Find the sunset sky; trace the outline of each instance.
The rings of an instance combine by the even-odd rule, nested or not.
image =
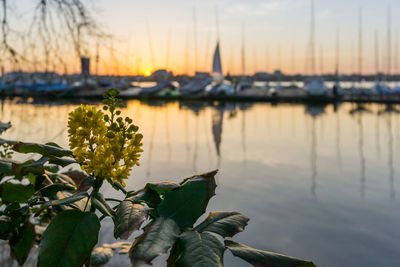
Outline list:
[[[310,35],[310,12],[311,0],[187,0],[155,0],[141,1],[119,0],[90,1],[97,7],[92,13],[106,31],[114,35],[113,47],[115,48],[114,63],[110,63],[109,54],[104,47],[100,56],[99,72],[103,74],[109,73],[132,74],[163,68],[168,68],[176,74],[187,72],[191,74],[195,71],[210,71],[213,51],[217,42],[216,9],[218,14],[223,70],[234,74],[242,73],[241,62],[242,30],[244,28],[245,44],[245,72],[250,75],[257,71],[272,71],[280,68],[286,73],[307,73],[310,63],[306,58]],[[335,67],[336,31],[340,28],[340,72],[351,73],[357,71],[358,31],[358,13],[362,8],[363,24],[363,74],[375,72],[375,31],[379,33],[379,63],[381,72],[386,70],[387,54],[387,9],[391,6],[392,22],[392,71],[398,70],[396,47],[397,33],[400,29],[400,17],[395,14],[400,14],[400,0],[315,0],[316,42],[316,65],[319,73],[332,73]],[[196,17],[197,27],[194,27],[194,13]],[[87,55],[94,58],[94,50]]]

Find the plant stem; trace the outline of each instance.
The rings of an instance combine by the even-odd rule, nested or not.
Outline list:
[[[98,193],[103,183],[104,179],[97,177],[96,178],[93,184],[93,190],[89,197],[90,198],[95,194],[93,193]],[[90,212],[94,213],[96,209],[92,206],[91,205]]]

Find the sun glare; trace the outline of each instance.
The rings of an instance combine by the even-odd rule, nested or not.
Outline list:
[[[149,70],[145,70],[145,76],[150,76],[151,75],[151,71]]]

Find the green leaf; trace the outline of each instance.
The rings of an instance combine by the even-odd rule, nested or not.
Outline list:
[[[0,122],[0,134],[2,133],[11,127],[11,123],[10,122],[6,123],[4,123]]]
[[[60,191],[73,191],[75,188],[68,185],[63,184],[59,183],[55,183],[46,186],[40,189],[40,192],[42,196],[49,197],[53,197]]]
[[[20,204],[16,202],[12,202],[11,204],[7,205],[4,211],[4,214],[12,217],[12,216],[16,217],[22,215],[23,212],[24,214],[24,211]],[[29,211],[29,207],[27,207],[28,212]]]
[[[299,259],[271,252],[255,249],[245,245],[229,240],[225,240],[225,246],[231,251],[234,256],[239,257],[256,267],[316,267],[312,262]]]
[[[164,195],[166,192],[170,191],[179,187],[180,185],[176,183],[166,182],[162,182],[158,183],[147,183],[145,187],[155,191],[160,195]]]
[[[171,219],[158,217],[144,228],[144,233],[137,238],[133,244],[129,254],[130,259],[133,266],[139,266],[143,264],[150,264],[153,259],[162,254],[167,252],[172,246],[175,242],[179,233],[179,228],[177,224]]]
[[[148,216],[149,212],[149,209],[141,204],[135,204],[130,201],[124,200],[119,205],[116,212],[116,218],[114,234],[115,238],[128,239],[132,232],[137,231]]]
[[[29,181],[31,184],[35,185],[36,181],[36,175],[31,173],[28,173],[26,176],[26,177]]]
[[[179,238],[180,247],[182,248],[181,254],[176,264],[177,267],[223,267],[223,256],[225,248],[223,244],[214,236],[207,232],[200,233],[196,231],[187,231],[182,234]]]
[[[65,205],[73,203],[78,201],[84,198],[88,197],[88,193],[86,192],[80,192],[76,194],[74,194],[72,195],[67,197],[52,201],[46,204],[49,206]]]
[[[52,156],[42,156],[40,159],[36,160],[29,160],[25,162],[21,163],[15,163],[12,165],[12,169],[15,174],[19,176],[22,176],[27,174],[31,172],[31,173],[38,174],[43,174],[45,173],[48,166],[43,166],[48,162],[52,164],[56,164],[62,167],[64,167],[74,163],[78,163],[76,161],[68,158],[60,158]]]
[[[111,248],[103,247],[98,247],[94,249],[91,255],[91,266],[96,267],[105,265],[110,259],[114,254],[113,250]]]
[[[70,209],[68,208],[77,209],[83,211],[89,211],[91,206],[91,204],[88,198],[85,197],[81,199],[72,203],[64,204],[66,205],[60,208],[63,209]],[[70,197],[77,194],[77,193],[72,194],[72,193],[65,191],[59,191],[56,196],[56,198],[60,200],[65,198]]]
[[[12,222],[10,217],[2,215],[1,217],[0,215],[0,239],[4,240],[8,240],[9,238],[10,233],[12,229]]]
[[[10,244],[11,252],[13,256],[18,262],[21,266],[22,266],[24,262],[25,262],[34,243],[35,235],[34,226],[28,222],[23,225],[19,230],[19,232],[16,237],[11,240],[10,239]]]
[[[81,267],[89,256],[90,257],[93,247],[98,243],[98,235],[100,227],[100,223],[98,219],[94,214],[77,210],[68,210],[60,213],[54,217],[43,234],[42,240],[40,244],[39,259],[39,267],[57,266],[58,267]]]
[[[0,159],[0,178],[3,174],[3,176],[11,175],[13,174],[12,169],[12,161],[11,161],[7,159]]]
[[[48,163],[49,157],[44,156],[37,160],[29,160],[25,162],[19,164],[15,163],[12,164],[12,169],[15,175],[20,177],[25,175],[29,173],[38,174],[43,174],[45,173],[44,164]]]
[[[56,165],[52,165],[54,164],[50,165],[47,165],[44,167],[46,171],[48,171],[52,173],[56,173],[60,170],[60,166]]]
[[[237,212],[211,212],[207,218],[199,225],[195,228],[198,232],[202,232],[206,231],[216,233],[224,237],[231,237],[240,232],[243,231],[249,220],[249,218]]]
[[[155,191],[148,188],[144,188],[135,192],[128,192],[127,195],[126,200],[128,200],[134,203],[142,203],[142,202],[146,203],[149,207],[154,208],[161,202],[161,198],[160,197]]]
[[[49,142],[44,145],[56,147],[62,149],[62,147],[57,144],[53,142]]]
[[[24,153],[36,153],[40,154],[44,156],[50,156],[61,157],[68,156],[72,157],[73,156],[72,151],[62,149],[60,146],[49,145],[45,145],[34,143],[30,143],[18,142],[13,146],[13,150],[17,152]]]
[[[1,185],[1,197],[2,201],[7,203],[14,202],[25,203],[34,193],[34,186],[30,185],[26,186],[21,184],[16,184],[8,182]]]
[[[164,200],[158,205],[158,212],[160,216],[173,219],[181,228],[192,227],[196,221],[205,211],[209,201],[212,196],[215,195],[215,191],[216,185],[214,177],[217,171],[196,175],[185,179],[180,187],[166,193]]]
[[[50,156],[49,161],[49,163],[58,165],[64,167],[65,167],[71,164],[75,164],[78,163],[77,161],[71,158],[58,157],[54,156]]]
[[[114,210],[110,207],[109,206],[105,200],[102,194],[98,192],[95,192],[93,195],[92,199],[91,197],[92,204],[95,208],[99,210],[102,214],[106,216],[110,216],[113,220],[115,219],[115,215]]]
[[[80,185],[83,180],[88,176],[87,174],[81,171],[75,170],[71,170],[71,169],[66,172],[65,172],[61,174],[65,177],[68,177],[68,181],[69,180],[73,181],[74,184],[79,185]]]
[[[69,176],[65,174],[55,173],[52,174],[48,173],[47,173],[52,179],[53,177],[55,182],[57,180],[62,183],[72,185],[70,186],[75,186],[77,185],[73,179]]]
[[[46,175],[44,174],[42,175],[35,175],[35,181],[34,185],[35,187],[35,191],[37,191],[44,187],[47,184],[43,183],[48,179],[46,179]]]
[[[87,176],[87,177],[83,179],[83,180],[79,185],[78,190],[77,188],[77,192],[88,191],[92,186],[95,180],[94,177],[90,176]]]

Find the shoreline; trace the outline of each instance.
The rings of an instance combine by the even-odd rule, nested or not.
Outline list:
[[[191,101],[208,102],[212,101],[227,102],[259,102],[282,103],[299,103],[322,104],[336,103],[340,102],[359,103],[371,103],[394,104],[400,104],[400,95],[345,95],[340,97],[326,96],[310,96],[306,95],[298,96],[279,96],[257,95],[232,95],[228,96],[224,95],[191,95],[169,96],[141,95],[121,95],[121,98],[125,100],[158,101]],[[50,100],[56,102],[64,100],[80,99],[87,100],[102,100],[102,94],[89,93],[87,94],[80,92],[79,94],[65,95],[43,94],[39,93],[33,94],[18,94],[14,93],[8,94],[0,93],[0,99],[14,98],[18,97],[23,98],[33,98]]]

